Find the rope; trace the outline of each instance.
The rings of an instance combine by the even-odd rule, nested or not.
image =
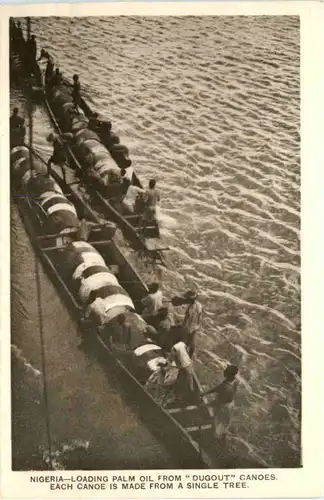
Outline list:
[[[41,294],[41,288],[39,264],[37,256],[35,254],[35,274],[36,282],[37,304],[39,323],[39,329],[41,350],[43,389],[43,395],[45,415],[46,432],[47,436],[50,468],[53,470],[52,453],[52,444],[50,424],[49,404],[48,397],[46,361],[44,339],[43,320]],[[33,158],[33,124],[32,105],[30,100],[28,100],[29,137],[29,152],[31,169],[35,174]],[[27,39],[30,40],[30,18],[27,18]]]

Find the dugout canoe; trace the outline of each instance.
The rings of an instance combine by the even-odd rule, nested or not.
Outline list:
[[[108,219],[116,223],[122,230],[124,235],[133,245],[136,249],[148,252],[154,257],[162,259],[162,252],[168,250],[168,246],[164,244],[161,238],[157,221],[153,221],[145,228],[144,235],[139,229],[141,218],[139,214],[123,215],[120,202],[113,197],[114,185],[103,186],[101,182],[102,174],[107,179],[119,173],[119,168],[104,145],[102,144],[98,135],[87,128],[87,121],[84,121],[84,115],[77,117],[73,117],[71,127],[67,122],[69,118],[65,115],[60,118],[60,112],[53,104],[53,99],[46,91],[45,103],[52,121],[59,134],[73,131],[73,138],[68,148],[69,158],[69,164],[75,171],[78,177],[82,180],[98,211]],[[68,100],[66,104],[72,103],[69,90],[66,86],[63,98]],[[89,172],[89,167],[94,162],[96,169],[95,174]],[[140,186],[140,182],[134,172],[135,179],[133,183]],[[61,94],[62,89],[58,88],[54,91]],[[71,108],[66,107],[66,111]]]
[[[86,342],[97,343],[104,353],[104,362],[114,366],[127,386],[129,392],[136,401],[136,406],[144,421],[154,432],[179,458],[179,468],[202,468],[265,467],[264,463],[255,456],[236,456],[218,448],[211,435],[211,415],[207,406],[198,403],[200,386],[196,376],[194,393],[189,392],[183,379],[179,377],[176,399],[163,407],[146,390],[144,384],[164,356],[161,347],[144,336],[145,323],[136,312],[138,303],[147,292],[146,286],[114,241],[114,225],[103,223],[92,209],[79,195],[73,185],[67,185],[59,171],[53,171],[50,178],[46,174],[46,167],[39,157],[25,146],[15,146],[10,153],[11,164],[12,192],[27,231],[35,249],[49,275],[71,311],[80,322]],[[121,348],[120,343],[107,339],[107,331],[100,328],[100,315],[97,304],[105,302],[105,317],[111,330],[120,314],[126,314],[127,321],[131,328],[131,339],[127,350]],[[80,218],[85,218],[94,225],[87,242],[79,239]],[[86,311],[88,315],[87,321],[81,321]]]
[[[141,365],[141,372],[150,371],[145,365],[154,360],[153,349],[161,358],[161,349],[157,345],[148,353],[144,346],[148,344],[143,335],[142,321],[136,313],[136,302],[146,291],[145,285],[131,266],[113,240],[114,226],[110,224],[102,226],[100,220],[92,231],[88,242],[78,240],[79,217],[85,217],[95,223],[97,219],[92,210],[71,190],[63,191],[53,175],[49,178],[46,174],[46,166],[35,156],[31,158],[29,149],[25,146],[15,146],[11,151],[12,194],[32,243],[46,270],[75,317],[80,320],[89,306],[93,306],[98,298],[105,302],[107,318],[112,322],[120,313],[125,313],[132,326],[132,351],[125,358],[125,353],[120,353],[111,345],[100,331],[94,306],[86,323],[87,342],[98,342],[105,352],[105,363],[112,364],[119,373],[141,413],[145,422],[179,459],[179,468],[202,468],[211,466],[209,459],[199,452],[198,446],[188,433],[169,412],[157,404],[133,374]],[[140,346],[143,352],[134,353]]]
[[[116,189],[107,181],[120,172],[120,167],[117,163],[119,156],[112,156],[114,149],[109,151],[103,143],[100,136],[87,128],[88,124],[88,117],[93,116],[93,112],[82,98],[81,102],[80,115],[70,117],[71,105],[73,109],[71,93],[71,86],[67,80],[63,80],[61,86],[57,87],[54,92],[49,92],[45,86],[40,87],[38,78],[34,75],[29,75],[24,51],[22,47],[19,52],[10,51],[10,60],[11,76],[13,80],[17,81],[39,98],[43,98],[51,120],[58,134],[73,132],[73,140],[67,149],[69,165],[82,180],[92,198],[97,210],[109,220],[115,222],[121,229],[124,235],[137,250],[145,252],[163,263],[163,251],[168,250],[168,246],[162,241],[157,220],[153,220],[145,227],[144,231],[140,229],[142,218],[140,213],[128,214],[123,214],[123,209],[119,199],[115,195]],[[142,187],[141,183],[135,171],[131,168],[131,178],[134,185]],[[38,67],[39,74],[43,74],[45,70]]]

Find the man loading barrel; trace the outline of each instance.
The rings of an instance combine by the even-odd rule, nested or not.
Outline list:
[[[198,295],[194,290],[190,290],[185,293],[183,297],[174,297],[172,300],[172,305],[177,306],[188,304],[185,314],[182,326],[185,332],[186,336],[186,344],[187,344],[190,357],[192,358],[195,350],[195,342],[196,336],[200,328],[202,320],[202,305],[197,301]]]
[[[147,296],[142,299],[141,303],[144,309],[143,309],[141,314],[144,319],[149,322],[150,318],[156,315],[159,309],[162,308],[163,302],[163,295],[161,290],[159,284],[154,282],[148,286],[148,292]]]
[[[72,96],[75,109],[79,112],[79,107],[81,103],[81,85],[79,80],[79,76],[76,74],[73,75],[73,79]]]
[[[205,392],[201,393],[201,398],[202,398],[208,395],[213,395],[213,399],[206,404],[212,409],[213,415],[213,433],[215,438],[223,440],[225,439],[229,429],[231,421],[231,418],[234,406],[234,402],[238,386],[238,381],[236,377],[238,373],[238,367],[234,365],[228,365],[224,371],[224,379],[220,384]]]
[[[42,49],[41,50],[40,56],[37,61],[38,62],[42,60],[46,60],[47,64],[45,74],[45,86],[53,76],[54,68],[54,60],[52,56],[46,50]]]
[[[68,143],[73,137],[71,133],[66,133],[61,136],[51,133],[47,138],[47,142],[52,143],[53,145],[53,153],[48,162],[48,173],[50,176],[50,171],[52,163],[53,163],[61,167],[62,174],[65,181],[65,173],[64,166],[67,160],[66,147]]]

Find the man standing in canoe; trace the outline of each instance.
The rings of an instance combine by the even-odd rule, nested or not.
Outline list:
[[[151,217],[151,218],[155,218],[156,216],[156,211],[158,203],[160,200],[160,194],[158,190],[156,188],[156,180],[154,179],[150,179],[148,189],[146,190],[145,199],[147,210],[148,210]]]
[[[185,314],[184,320],[182,326],[186,334],[186,343],[188,347],[190,357],[192,358],[195,350],[195,342],[196,336],[200,328],[202,320],[202,305],[197,301],[198,295],[195,291],[190,290],[185,293],[182,302],[181,299],[178,305],[184,304],[182,303],[188,304]]]
[[[145,190],[137,186],[133,185],[129,179],[125,177],[123,177],[122,185],[122,189],[124,193],[125,193],[122,201],[122,205],[125,213],[128,214],[133,214],[135,210],[135,206],[136,198],[139,194],[144,194]]]
[[[35,65],[36,67],[37,46],[36,39],[35,35],[32,35],[28,41],[27,39],[26,46],[26,54],[28,65],[28,69],[29,67],[30,74],[36,74]]]
[[[53,76],[54,70],[54,60],[52,56],[46,51],[43,49],[41,49],[41,53],[39,58],[38,58],[37,62],[43,60],[43,59],[47,60],[47,64],[45,74],[45,86]]]
[[[145,192],[143,196],[144,209],[141,221],[140,228],[143,232],[148,224],[156,219],[158,202],[160,201],[160,196],[159,192],[156,188],[156,180],[154,179],[149,180],[149,185]]]
[[[187,345],[181,340],[174,344],[171,350],[170,354],[168,358],[169,361],[175,363],[179,370],[185,375],[189,390],[192,392],[194,391],[194,372],[193,363],[191,358],[189,354]]]
[[[225,440],[230,425],[232,412],[234,405],[234,401],[237,390],[238,382],[236,378],[238,371],[237,365],[229,365],[224,371],[224,381],[215,387],[201,394],[202,397],[212,394],[214,395],[214,399],[209,403],[206,404],[211,407],[213,412],[213,433],[215,438]]]
[[[73,77],[73,83],[72,94],[74,106],[77,112],[79,113],[79,108],[81,101],[81,85],[79,80],[79,76],[76,74],[74,74]]]
[[[48,175],[50,175],[51,165],[53,163],[61,167],[63,177],[65,182],[65,171],[64,166],[67,161],[66,148],[67,142],[73,138],[72,133],[66,133],[61,136],[51,133],[47,138],[47,142],[52,143],[53,145],[53,153],[48,162]]]
[[[163,300],[163,295],[161,290],[159,284],[154,282],[154,283],[150,284],[148,288],[148,295],[141,300],[141,303],[144,308],[142,311],[141,315],[143,319],[147,320],[153,316],[155,316],[160,308],[162,308]]]

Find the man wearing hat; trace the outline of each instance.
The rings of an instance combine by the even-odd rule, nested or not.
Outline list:
[[[184,295],[185,303],[189,304],[188,305],[183,322],[183,328],[187,335],[187,344],[190,357],[192,358],[194,353],[195,347],[195,338],[197,333],[200,328],[202,319],[202,305],[197,301],[198,294],[192,290],[188,290]]]

